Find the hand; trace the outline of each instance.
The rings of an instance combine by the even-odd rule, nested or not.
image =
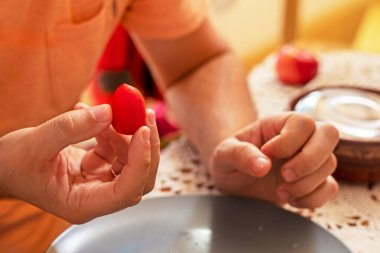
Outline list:
[[[109,105],[103,105],[91,107],[81,105],[82,109],[65,113],[36,127],[23,129],[12,132],[0,138],[0,194],[4,197],[12,197],[21,199],[35,205],[72,223],[82,223],[102,215],[108,214],[139,203],[143,195],[147,193],[153,189],[159,160],[159,140],[153,111],[147,110],[147,125],[140,128],[132,137],[120,135],[111,127],[112,113]],[[95,137],[97,138],[97,145],[92,149],[87,151],[70,145]]]
[[[254,197],[280,204],[288,203],[296,207],[314,208],[322,205],[335,196],[338,190],[338,184],[332,176],[337,164],[336,158],[332,152],[337,144],[339,137],[338,131],[331,125],[320,123],[316,123],[309,117],[295,113],[285,113],[279,115],[268,117],[258,121],[251,125],[246,127],[234,136],[226,139],[216,147],[210,160],[210,171],[218,188],[226,193]]]

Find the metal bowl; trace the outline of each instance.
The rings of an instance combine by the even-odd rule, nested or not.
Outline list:
[[[145,253],[166,253],[170,252],[179,253],[228,253],[232,252],[241,253],[264,252],[299,253],[322,253],[326,252],[343,253],[350,253],[351,251],[329,232],[313,222],[298,215],[265,202],[249,198],[244,198],[220,196],[178,196],[147,199],[138,205],[113,214],[103,216],[81,225],[71,227],[58,237],[48,249],[46,253]]]
[[[290,109],[299,112],[309,115],[316,120],[326,122],[332,124],[339,130],[340,136],[340,140],[335,152],[338,159],[338,168],[335,174],[337,178],[359,182],[375,182],[380,181],[380,93],[379,91],[347,86],[336,86],[332,87],[324,87],[311,90],[305,90],[292,99],[290,105]]]

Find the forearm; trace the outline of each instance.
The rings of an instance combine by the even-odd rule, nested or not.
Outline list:
[[[165,97],[171,111],[174,115],[177,122],[200,152],[202,160],[207,164],[208,158],[217,144],[223,139],[231,135],[244,126],[253,122],[256,118],[256,114],[248,90],[245,73],[241,64],[235,55],[231,52],[227,51],[217,55],[203,64],[193,71],[171,85],[165,93]]]
[[[205,163],[216,145],[227,136],[230,136],[243,126],[252,122],[256,118],[249,94],[244,71],[238,59],[230,50],[229,46],[215,30],[207,18],[200,27],[191,33],[179,38],[158,40],[143,38],[133,34],[132,37],[146,60],[154,76],[156,82],[164,93],[166,101],[177,122],[190,138],[199,150]]]

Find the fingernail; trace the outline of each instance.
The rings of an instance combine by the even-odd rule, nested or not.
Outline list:
[[[151,129],[148,128],[144,129],[144,130],[142,134],[143,135],[143,139],[146,143],[147,142],[150,140],[150,130]]]
[[[293,170],[289,169],[285,170],[283,172],[283,176],[285,180],[285,181],[290,182],[294,181],[296,178],[296,176]]]
[[[268,163],[269,162],[267,158],[261,157],[260,157],[255,160],[254,161],[253,168],[252,166],[252,171],[256,174],[261,174],[264,168]]]
[[[91,108],[92,113],[93,113],[96,120],[96,121],[101,122],[106,122],[111,121],[112,117],[111,109],[109,105],[103,104],[104,105],[99,105]]]
[[[287,201],[288,200],[290,196],[289,195],[286,191],[279,191],[278,193],[278,197],[279,196],[281,200]]]
[[[148,110],[148,114],[147,117],[149,125],[154,126],[156,123],[155,114],[153,110]]]

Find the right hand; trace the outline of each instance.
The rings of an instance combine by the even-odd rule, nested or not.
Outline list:
[[[21,129],[10,133],[0,138],[0,196],[17,198],[30,203],[62,218],[72,223],[83,223],[102,215],[108,214],[139,203],[143,195],[151,191],[154,186],[159,160],[159,139],[153,110],[147,110],[147,125],[140,128],[132,137],[119,134],[111,127],[112,115],[111,109],[108,104],[94,107],[82,106],[82,109],[71,111],[54,118],[36,127]],[[97,144],[93,149],[85,150],[71,145],[91,138],[97,137]]]
[[[280,205],[287,203],[293,206],[303,208],[314,208],[319,207],[335,196],[339,188],[337,182],[331,175],[336,168],[337,162],[333,151],[339,141],[339,134],[336,128],[331,125],[315,121],[309,117],[298,113],[290,112],[271,116],[261,119],[242,129],[236,134],[222,141],[215,149],[210,161],[210,171],[217,187],[221,190],[229,194],[246,196],[258,198],[273,202]]]

